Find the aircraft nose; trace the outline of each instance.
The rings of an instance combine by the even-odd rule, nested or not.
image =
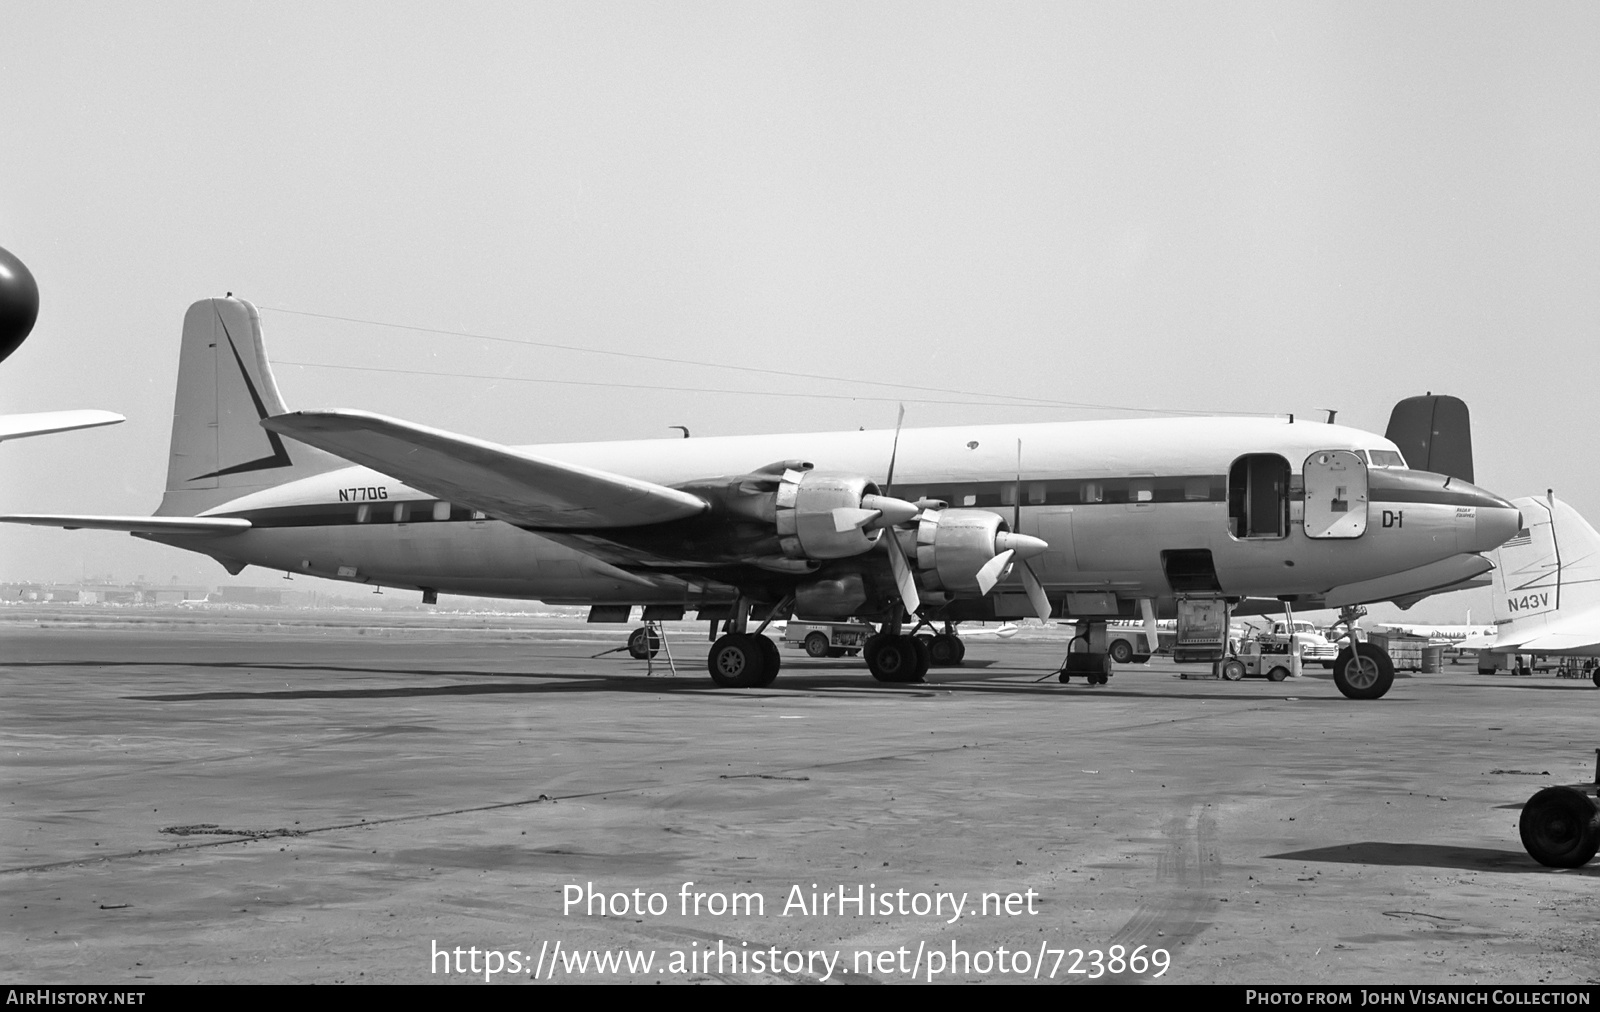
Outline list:
[[[1493,550],[1516,535],[1523,526],[1522,513],[1510,503],[1484,491],[1483,497],[1489,501],[1477,507],[1471,547],[1462,546],[1463,550],[1473,552],[1484,552]]]

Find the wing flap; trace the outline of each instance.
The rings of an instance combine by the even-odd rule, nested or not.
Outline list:
[[[654,483],[567,463],[544,459],[497,444],[359,410],[295,412],[266,419],[262,424],[269,429],[389,475],[420,491],[479,509],[502,520],[535,528],[576,530],[642,526],[695,516],[709,509],[704,499]]]
[[[86,529],[118,531],[132,533],[182,535],[228,535],[241,533],[252,528],[251,522],[243,518],[110,516],[79,515],[19,514],[0,516],[0,522],[64,528],[69,530]]]

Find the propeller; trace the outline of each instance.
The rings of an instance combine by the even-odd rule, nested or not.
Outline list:
[[[881,509],[881,519],[888,522],[878,525],[891,527],[887,536],[879,539],[886,547],[899,596],[907,613],[914,617],[921,607],[921,600],[916,585],[915,575],[906,557],[893,524],[908,521],[921,512],[920,506],[891,497],[894,472],[898,448],[898,441],[905,413],[904,404],[899,407],[887,475],[883,485],[884,495],[863,497],[862,509],[872,508],[877,512],[881,507],[878,502],[869,508],[867,499],[878,500],[885,508]],[[912,513],[901,520],[888,521],[891,509],[897,514],[903,513],[903,507],[911,507]],[[839,511],[835,512],[835,525],[840,522]]]
[[[977,572],[976,579],[981,593],[986,594],[1003,578],[1013,562],[1021,562],[1026,573],[1026,560],[1041,554],[1048,549],[1048,543],[1035,537],[1008,532],[999,532],[995,538],[996,555]]]
[[[1022,564],[1020,576],[1034,613],[1043,622],[1048,623],[1052,614],[1052,608],[1042,584],[1026,560],[1040,554],[1049,547],[1046,541],[1020,534],[1020,514],[1022,498],[1022,442],[1020,437],[1017,441],[1017,458],[1016,481],[1014,489],[1014,511],[1012,539],[1023,539],[1031,544],[1026,552],[1020,543],[1015,549],[1015,558]],[[996,541],[996,548],[1001,548],[1001,539],[1008,535],[1000,535]],[[982,570],[978,578],[981,586],[983,581]],[[984,567],[985,572],[992,566],[992,562]]]

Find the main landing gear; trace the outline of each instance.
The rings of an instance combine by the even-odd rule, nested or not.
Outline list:
[[[931,641],[939,637],[925,637],[883,632],[868,638],[862,651],[870,671],[877,680],[888,683],[915,683],[923,680],[932,664]]]
[[[781,663],[778,647],[769,637],[758,633],[726,633],[714,642],[708,655],[708,669],[713,680],[718,686],[727,688],[764,687],[772,684],[777,676]]]
[[[767,687],[773,683],[781,666],[781,658],[777,644],[763,633],[767,626],[775,617],[786,613],[794,601],[791,594],[770,609],[766,618],[754,632],[747,631],[751,607],[745,598],[737,598],[732,606],[722,635],[714,640],[707,658],[708,671],[716,685],[727,688]],[[712,633],[717,628],[713,622]]]
[[[936,634],[930,633],[915,633],[916,637],[928,649],[931,667],[956,667],[963,663],[965,652],[965,642],[955,633],[953,625],[947,621],[942,632]]]

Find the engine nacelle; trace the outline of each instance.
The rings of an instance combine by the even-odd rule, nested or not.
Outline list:
[[[882,528],[912,520],[920,511],[915,504],[881,495],[876,484],[863,475],[817,472],[809,461],[781,461],[742,476],[707,479],[676,487],[705,499],[713,508],[709,526],[691,531],[692,541],[679,537],[672,549],[682,556],[737,559],[779,572],[807,572],[823,562],[863,555],[879,543]]]
[[[862,554],[874,546],[881,534],[880,530],[854,526],[839,531],[834,510],[861,510],[866,497],[879,495],[878,487],[865,476],[786,471],[776,490],[774,522],[783,554],[788,557],[821,560],[846,558]]]
[[[967,509],[947,509],[924,512],[916,530],[915,562],[919,586],[930,591],[943,591],[960,596],[982,596],[976,577],[979,570],[1003,550],[997,547],[997,536],[1009,529],[1006,521],[993,512]]]
[[[919,589],[961,597],[982,596],[1010,571],[1013,563],[1033,557],[1047,549],[1048,544],[1037,538],[1010,533],[1006,520],[989,511],[966,509],[926,510],[920,517],[916,531],[901,534],[901,544],[914,561]],[[997,565],[1004,567],[981,576],[983,569],[1004,553],[1011,554]]]

